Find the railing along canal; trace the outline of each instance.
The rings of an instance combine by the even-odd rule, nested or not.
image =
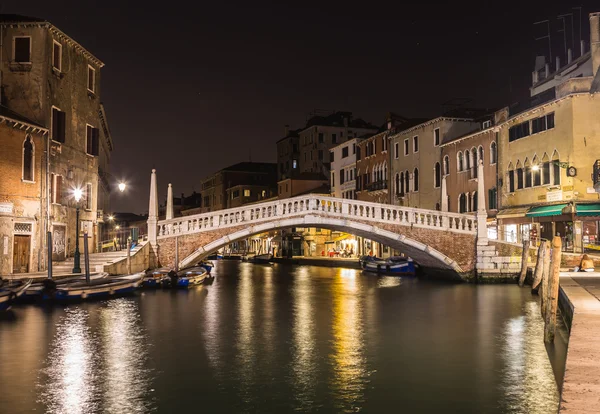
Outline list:
[[[315,195],[309,195],[249,205],[241,207],[158,221],[158,238],[162,238],[208,231],[217,229],[285,219],[299,216],[312,215],[346,219],[353,219],[378,223],[385,223],[472,234],[476,232],[476,217],[472,215],[438,211],[344,199]]]

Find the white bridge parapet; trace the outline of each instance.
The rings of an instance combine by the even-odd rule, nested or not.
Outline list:
[[[465,234],[476,234],[477,228],[477,221],[476,216],[472,215],[438,211],[345,199],[310,194],[291,198],[247,205],[240,207],[158,221],[157,226],[157,238],[161,239],[176,236],[210,231],[224,228],[257,223],[281,220],[291,217],[311,215],[319,216],[338,217],[345,219],[355,219],[377,223],[386,223],[446,231]]]

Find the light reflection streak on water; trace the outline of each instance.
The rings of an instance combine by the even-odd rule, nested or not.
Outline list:
[[[240,388],[241,398],[245,403],[249,403],[253,398],[252,388],[254,384],[255,345],[254,330],[253,324],[254,316],[254,291],[252,266],[242,266],[241,271],[238,288],[238,324],[237,341],[238,353],[237,357],[241,384]]]
[[[206,297],[205,305],[203,314],[204,316],[204,345],[206,348],[206,354],[209,362],[218,377],[222,377],[222,352],[219,343],[220,334],[219,330],[220,318],[220,311],[219,313],[221,288],[217,281],[210,286],[209,294]]]
[[[393,287],[400,286],[402,280],[401,277],[395,276],[381,276],[378,280],[378,287],[381,288],[388,288]]]
[[[357,286],[356,271],[353,277],[340,277],[335,280],[332,287],[333,303],[333,346],[334,352],[331,356],[331,362],[333,366],[333,377],[331,383],[337,410],[341,412],[357,412],[364,402],[364,393],[367,382],[366,358],[364,354],[364,335],[362,323],[362,299],[359,295],[359,290]]]
[[[97,353],[92,332],[88,324],[89,318],[88,312],[82,309],[67,309],[64,318],[58,323],[55,337],[48,358],[47,368],[43,372],[47,378],[41,385],[41,402],[46,405],[46,411],[50,413],[65,413],[72,414],[97,412],[99,399],[95,397],[98,391],[94,357]]]
[[[315,388],[318,382],[317,373],[316,348],[315,344],[316,338],[313,303],[313,286],[310,275],[306,267],[300,267],[294,278],[293,291],[294,317],[293,328],[294,350],[292,365],[293,381],[297,410],[304,412],[312,411],[314,398]]]
[[[274,304],[273,306],[275,290],[273,279],[273,268],[269,267],[265,268],[265,273],[263,291],[263,300],[262,302],[264,317],[260,328],[263,334],[263,345],[265,349],[265,357],[268,358],[273,356],[274,341],[276,330],[274,314]]]
[[[142,327],[137,304],[123,299],[110,301],[100,312],[100,330],[103,348],[104,375],[105,379],[102,411],[109,413],[145,413],[152,410],[152,398],[148,395],[151,386],[150,371],[145,367],[148,351],[146,345],[147,339],[144,334]]]
[[[525,304],[525,315],[513,318],[506,323],[504,339],[504,358],[506,366],[503,372],[502,386],[505,390],[507,406],[504,412],[517,413],[545,413],[556,412],[558,408],[558,391],[552,368],[549,361],[543,340],[543,324],[538,323],[540,312],[538,303],[532,301]],[[550,390],[554,390],[550,396]]]

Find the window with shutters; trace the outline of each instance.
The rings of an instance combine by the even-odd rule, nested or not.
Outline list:
[[[51,122],[52,140],[57,142],[64,143],[65,142],[66,120],[66,113],[55,107],[52,107],[52,118]]]
[[[493,188],[488,190],[488,208],[489,210],[493,210],[497,209],[497,192],[496,188]]]
[[[96,73],[94,68],[92,66],[88,65],[88,77],[87,88],[90,92],[95,93],[95,82],[96,84],[95,75]]]
[[[410,140],[406,139],[404,141],[404,154],[406,157],[409,153],[409,141]]]
[[[86,152],[88,155],[99,156],[99,129],[95,128],[90,125],[86,125]]]
[[[419,143],[418,136],[414,136],[413,139],[413,152],[416,153],[419,151]]]
[[[437,128],[435,129],[434,130],[434,146],[439,146],[440,144],[440,130],[441,129]]]
[[[345,170],[341,169],[339,175],[340,180],[340,184],[344,184],[345,180],[344,171]]]
[[[342,148],[342,158],[345,158],[349,156],[349,149],[346,145],[346,147]]]
[[[86,210],[92,210],[92,200],[93,198],[92,185],[91,183],[87,183],[85,189],[84,199],[85,207]]]
[[[62,190],[63,176],[52,173],[50,177],[50,200],[52,204],[62,204]]]
[[[53,43],[53,58],[52,62],[53,68],[60,72],[62,69],[62,46],[59,42],[55,41]]]
[[[34,146],[30,136],[28,134],[23,144],[23,152],[22,173],[22,177],[23,181],[34,182]]]
[[[31,63],[31,37],[27,36],[19,36],[13,38],[13,61],[17,63]]]

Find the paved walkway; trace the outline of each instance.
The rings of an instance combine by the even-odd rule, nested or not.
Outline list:
[[[588,273],[561,272],[560,286],[573,306],[573,319],[570,333],[564,379],[559,412],[572,413],[600,413],[600,272]]]

